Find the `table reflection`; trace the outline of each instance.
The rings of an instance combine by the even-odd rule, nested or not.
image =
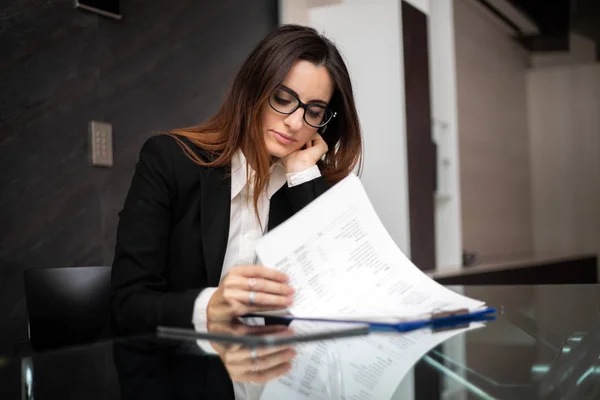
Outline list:
[[[204,340],[164,338],[154,335],[119,339],[43,353],[20,359],[5,358],[0,366],[0,398],[5,399],[129,399],[234,399],[391,399],[437,400],[442,399],[564,399],[591,400],[600,398],[600,285],[563,285],[559,286],[486,287],[464,287],[465,294],[482,299],[499,310],[498,319],[482,326],[472,325],[467,329],[441,332],[419,331],[408,334],[381,334],[313,341],[280,346],[244,346],[237,339],[224,342],[203,336]],[[256,326],[239,323],[211,323],[210,332],[246,338],[255,335],[296,335],[314,328],[303,324]]]
[[[474,324],[467,328],[438,332],[421,330],[405,334],[383,333],[359,337],[348,337],[299,343],[285,346],[265,346],[251,347],[227,341],[197,339],[174,343],[149,341],[136,344],[130,343],[114,344],[115,361],[124,399],[166,398],[175,395],[179,398],[192,398],[199,394],[241,399],[365,399],[391,399],[405,376],[422,356],[440,343],[467,330],[479,328],[484,324]],[[210,333],[223,333],[235,335],[278,335],[305,334],[321,329],[323,324],[296,320],[289,325],[251,326],[240,322],[224,322],[208,324]]]

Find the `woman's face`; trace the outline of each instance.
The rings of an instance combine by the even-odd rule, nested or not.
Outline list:
[[[304,110],[301,106],[291,114],[283,114],[276,111],[267,104],[263,112],[262,123],[267,150],[271,155],[279,158],[284,157],[303,147],[314,135],[317,129],[307,124],[303,118]],[[281,85],[297,95],[298,99],[305,104],[315,103],[327,106],[333,94],[334,89],[332,81],[328,72],[324,66],[317,66],[309,61],[299,60],[291,68]],[[292,100],[291,94],[283,92],[285,98],[280,101]]]

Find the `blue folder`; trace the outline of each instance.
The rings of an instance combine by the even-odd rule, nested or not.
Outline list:
[[[369,321],[368,319],[339,319],[317,318],[297,317],[288,315],[274,317],[286,320],[298,320],[318,322],[341,323],[364,324],[368,324],[370,332],[408,332],[420,329],[429,328],[435,331],[453,329],[457,329],[469,326],[473,322],[479,322],[492,321],[496,319],[496,308],[485,308],[470,312],[465,309],[450,311],[436,312],[432,313],[430,318],[396,322]],[[249,316],[264,317],[264,315],[257,314],[247,315]]]

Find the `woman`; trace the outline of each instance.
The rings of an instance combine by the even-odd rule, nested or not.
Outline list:
[[[282,309],[291,305],[294,291],[287,283],[287,277],[282,273],[264,266],[255,265],[255,246],[262,235],[287,219],[326,190],[331,185],[348,175],[360,161],[362,140],[348,71],[335,45],[311,28],[290,25],[279,27],[255,48],[241,68],[220,110],[204,124],[152,137],[144,144],[120,218],[112,274],[113,296],[113,324],[118,333],[130,333],[155,329],[157,325],[186,326],[202,324],[209,320],[231,319],[252,312]]]

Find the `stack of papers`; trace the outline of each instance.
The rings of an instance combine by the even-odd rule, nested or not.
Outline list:
[[[391,323],[422,319],[440,312],[459,310],[473,311],[484,308],[485,303],[461,295],[442,286],[428,277],[411,262],[394,242],[377,216],[359,179],[352,174],[334,186],[291,218],[263,237],[257,247],[257,254],[261,264],[280,270],[290,276],[290,285],[296,289],[293,305],[286,311],[293,317],[312,319],[354,320],[377,321]]]

